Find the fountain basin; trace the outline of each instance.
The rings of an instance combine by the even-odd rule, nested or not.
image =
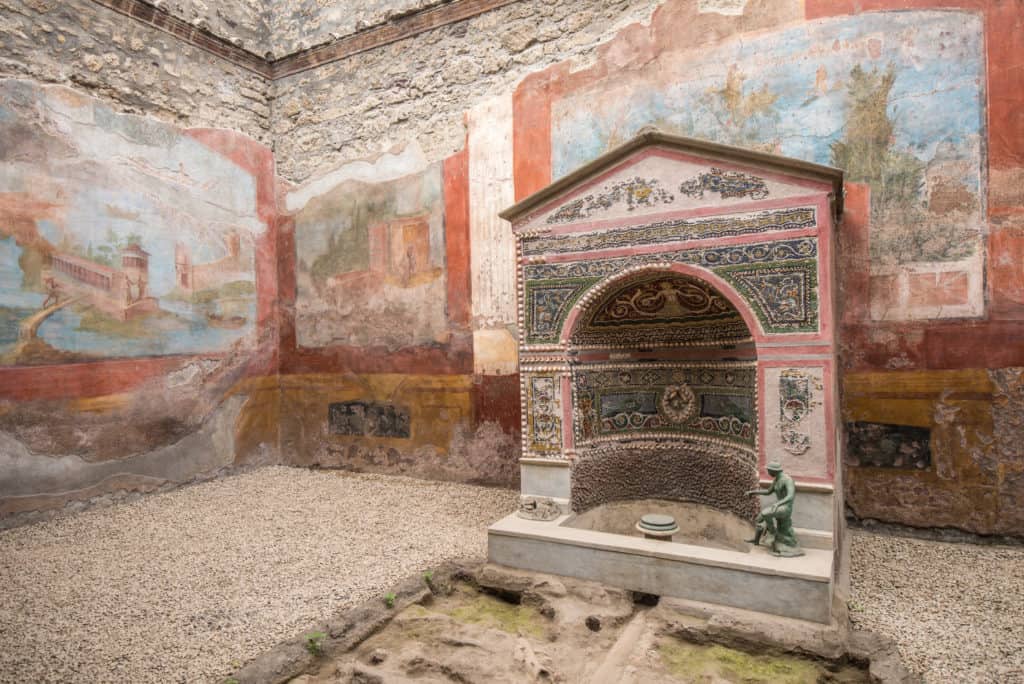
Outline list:
[[[755,530],[752,524],[736,515],[697,503],[659,499],[644,499],[640,500],[618,501],[600,505],[586,511],[568,516],[563,525],[576,529],[596,531],[641,538],[645,535],[636,526],[637,521],[647,514],[663,515],[673,517],[679,528],[673,535],[673,541],[682,543],[747,553],[751,547],[744,540],[750,538]]]
[[[489,527],[488,560],[498,565],[591,580],[634,591],[734,607],[827,624],[831,619],[834,553],[829,549],[807,548],[805,557],[778,558],[762,547],[728,548],[722,540],[745,528],[738,524],[724,533],[711,535],[699,544],[657,540],[646,539],[633,528],[639,516],[629,517],[629,507],[612,504],[583,513],[564,515],[550,521],[525,520],[514,513]],[[675,515],[683,534],[691,538],[703,528]],[[698,520],[718,520],[714,513],[730,515],[693,503],[709,516]],[[628,503],[640,506],[641,514],[653,511],[651,500]],[[618,529],[625,524],[627,534],[601,530]]]

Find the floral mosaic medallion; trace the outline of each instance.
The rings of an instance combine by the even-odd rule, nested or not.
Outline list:
[[[683,182],[678,190],[687,197],[703,198],[705,192],[718,193],[721,199],[738,198],[749,198],[755,200],[766,199],[769,195],[769,189],[762,178],[735,171],[725,171],[718,168],[712,167],[709,172],[699,174],[697,178]]]
[[[697,399],[692,389],[684,384],[666,385],[661,395],[659,407],[661,413],[669,423],[680,424],[691,418],[697,412]]]

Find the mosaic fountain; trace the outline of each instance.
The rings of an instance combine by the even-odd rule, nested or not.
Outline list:
[[[521,510],[489,528],[489,560],[498,565],[596,580],[628,589],[828,623],[836,590],[841,590],[842,505],[839,487],[833,254],[836,225],[842,214],[842,172],[832,168],[648,130],[503,212],[516,236],[523,450]],[[791,476],[798,494],[791,518],[803,555],[784,558],[742,540],[752,536],[760,502],[751,492],[770,485],[769,460]],[[635,527],[643,515],[671,516],[678,526],[671,541],[648,537]]]

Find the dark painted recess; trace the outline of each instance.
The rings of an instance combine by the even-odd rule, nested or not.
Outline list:
[[[846,422],[847,444],[847,465],[865,467],[899,468],[904,469],[921,470],[929,468],[931,464],[930,441],[930,428],[869,422]]]
[[[349,435],[410,438],[410,418],[408,409],[389,404],[360,401],[351,402],[333,403],[329,405],[328,420],[331,433],[339,435]]]

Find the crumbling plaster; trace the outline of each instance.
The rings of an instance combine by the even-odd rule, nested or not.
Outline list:
[[[568,59],[585,64],[598,46],[611,38],[625,25],[648,20],[659,3],[652,0],[565,0],[554,4],[543,0],[522,0],[463,22],[456,23],[312,70],[276,80],[271,87],[275,111],[273,130],[279,175],[297,183],[339,167],[342,163],[375,155],[410,140],[418,140],[428,160],[437,162],[463,147],[466,134],[464,112],[500,94],[508,93],[528,74]]]
[[[89,0],[0,0],[0,77],[30,78],[43,83],[59,83],[90,92],[124,113],[142,114],[184,127],[217,127],[241,132],[265,144],[270,144],[271,109],[267,91],[268,82],[255,74],[207,52]]]

